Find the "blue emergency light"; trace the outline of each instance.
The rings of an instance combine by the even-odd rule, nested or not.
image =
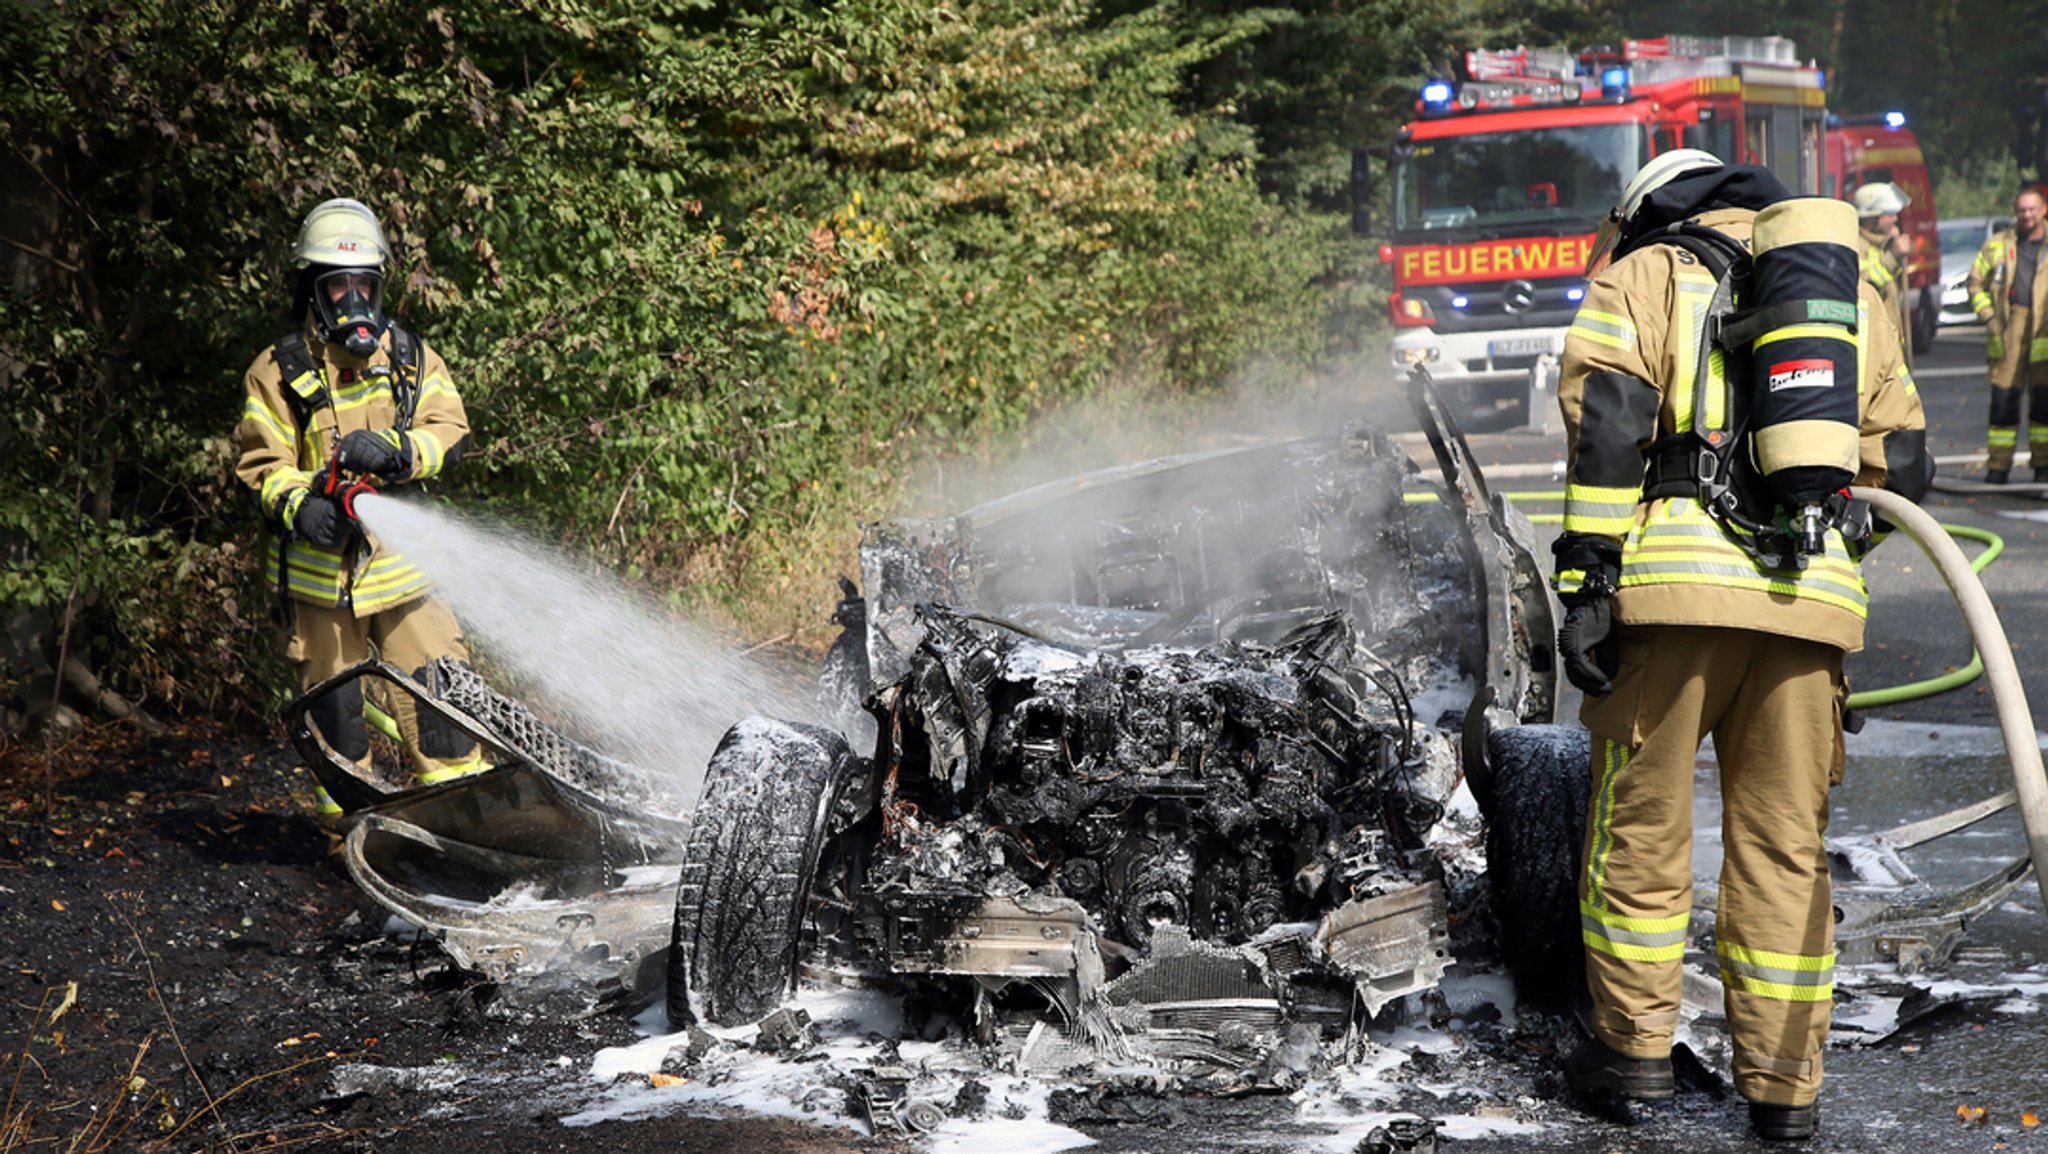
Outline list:
[[[1452,100],[1454,91],[1451,82],[1440,80],[1431,80],[1424,85],[1421,92],[1421,98],[1425,107],[1432,109],[1448,109]]]
[[[1631,82],[1630,70],[1625,66],[1613,66],[1603,69],[1600,78],[1602,94],[1604,98],[1621,100],[1630,96]]]
[[[1582,287],[1574,287],[1567,290],[1566,295],[1568,301],[1575,303],[1582,301],[1585,295],[1586,290]]]
[[[1904,127],[1906,123],[1906,117],[1903,112],[1895,111],[1888,111],[1884,117],[1884,122],[1888,128],[1896,130]]]
[[[1450,302],[1452,307],[1463,310],[1469,305],[1469,298],[1462,294],[1451,296]]]

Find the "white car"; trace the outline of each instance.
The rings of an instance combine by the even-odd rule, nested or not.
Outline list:
[[[2010,219],[1997,217],[1968,217],[1938,221],[1938,236],[1941,255],[1941,302],[1939,325],[1946,326],[1978,323],[1974,310],[1969,307],[1967,282],[1972,263],[1985,241],[1996,232],[2010,226]]]

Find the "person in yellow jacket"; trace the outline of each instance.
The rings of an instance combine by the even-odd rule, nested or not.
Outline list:
[[[1878,293],[1890,316],[1903,325],[1901,303],[1904,295],[1906,259],[1910,253],[1910,243],[1900,228],[1899,216],[1910,204],[1910,198],[1897,185],[1890,182],[1873,182],[1860,185],[1851,196],[1858,218],[1863,277]]]
[[[1670,1050],[1681,1003],[1681,963],[1693,901],[1692,790],[1697,747],[1711,733],[1720,765],[1724,851],[1714,935],[1733,1046],[1733,1079],[1760,1137],[1795,1140],[1815,1131],[1834,964],[1829,868],[1823,844],[1831,789],[1843,766],[1844,654],[1862,647],[1868,599],[1859,561],[1836,526],[1801,567],[1767,567],[1701,501],[1695,437],[1731,431],[1739,399],[1724,375],[1724,354],[1700,346],[1718,279],[1693,251],[1644,239],[1676,222],[1693,221],[1748,245],[1756,210],[1787,195],[1770,173],[1686,148],[1655,157],[1633,177],[1615,214],[1620,255],[1594,276],[1565,341],[1559,397],[1568,443],[1567,499],[1554,584],[1566,611],[1558,648],[1568,678],[1587,694],[1581,716],[1592,736],[1592,791],[1578,892],[1594,1038],[1565,1059],[1567,1081],[1582,1091],[1647,1099],[1673,1096]],[[1920,497],[1933,479],[1920,403],[1896,331],[1869,286],[1860,286],[1854,342],[1860,355],[1856,481]]]
[[[2014,204],[2015,225],[1988,239],[1973,262],[1968,280],[1969,304],[1987,327],[1988,374],[1992,388],[1987,437],[1986,481],[1995,485],[2008,482],[2020,430],[2023,390],[2028,396],[2029,419],[2028,442],[2036,483],[2048,483],[2048,248],[2043,195],[2030,188],[2017,195]]]
[[[436,657],[469,658],[457,621],[421,570],[361,531],[326,484],[332,475],[364,480],[396,495],[454,465],[466,447],[470,425],[443,358],[384,316],[382,290],[388,246],[372,210],[352,199],[333,199],[316,206],[303,221],[294,253],[299,271],[292,312],[302,327],[261,352],[246,372],[243,415],[237,427],[238,477],[251,488],[279,543],[273,572],[290,632],[287,655],[296,665],[303,691],[375,652],[400,670],[420,676]],[[486,768],[475,742],[439,719],[416,710],[408,693],[392,692],[388,702],[420,782],[431,783]],[[335,752],[365,765],[370,748],[361,679],[327,693],[308,713]],[[340,816],[340,805],[321,787],[317,799],[323,821]]]

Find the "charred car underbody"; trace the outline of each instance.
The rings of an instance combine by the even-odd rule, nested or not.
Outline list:
[[[749,717],[725,735],[693,799],[565,737],[462,665],[438,664],[425,686],[373,662],[341,676],[378,678],[487,745],[495,771],[410,792],[383,790],[325,744],[296,702],[292,735],[330,793],[349,810],[345,858],[356,880],[396,914],[433,932],[459,964],[524,987],[556,978],[635,1004],[665,999],[672,1024],[742,1025],[778,1010],[798,979],[900,989],[919,1015],[950,1018],[1012,1068],[1050,1070],[1137,1060],[1213,1086],[1285,1085],[1324,1044],[1341,1044],[1390,1002],[1434,987],[1451,961],[1454,925],[1509,967],[1525,999],[1561,1001],[1577,970],[1575,862],[1587,791],[1584,731],[1554,725],[1553,616],[1525,519],[1488,491],[1433,395],[1422,385],[1411,397],[1438,470],[1429,477],[1378,430],[1151,462],[1034,488],[950,518],[870,525],[820,683],[830,725]],[[2024,868],[2006,870],[1960,904],[1844,903],[1843,959],[1881,952],[1903,927],[1951,949],[1963,923],[2016,886]]]

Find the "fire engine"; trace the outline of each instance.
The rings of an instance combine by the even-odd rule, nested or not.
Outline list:
[[[1783,37],[1668,37],[1624,41],[1621,50],[1484,49],[1467,52],[1460,80],[1434,79],[1423,85],[1415,119],[1396,134],[1391,163],[1391,236],[1378,255],[1392,270],[1393,363],[1400,372],[1421,364],[1483,427],[1492,413],[1513,413],[1540,430],[1547,425],[1564,334],[1585,291],[1585,274],[1597,227],[1637,168],[1657,153],[1682,147],[1701,148],[1731,162],[1765,165],[1796,193],[1823,192],[1824,74],[1798,61],[1793,43]]]

